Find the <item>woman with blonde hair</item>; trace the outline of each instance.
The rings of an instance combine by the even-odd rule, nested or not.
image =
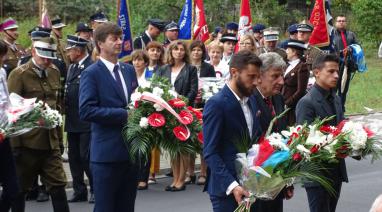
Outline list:
[[[187,98],[189,105],[193,106],[198,90],[198,82],[197,69],[189,63],[189,54],[188,49],[186,45],[183,41],[178,40],[172,42],[169,46],[167,52],[167,65],[162,66],[156,73],[157,76],[167,78],[169,79],[174,89],[178,94],[183,96]],[[186,167],[187,167],[189,156],[186,154],[179,154],[176,158],[172,159],[171,163],[173,172],[173,181],[170,185],[166,187],[165,191],[173,191],[173,192],[185,190]]]
[[[242,50],[250,50],[252,52],[256,53],[257,51],[256,44],[255,46],[255,41],[253,36],[249,34],[245,34],[240,37],[239,44],[239,51]]]
[[[218,42],[211,42],[208,46],[208,54],[210,59],[209,64],[211,64],[214,68],[216,75],[217,78],[219,78],[223,77],[223,73],[225,69],[226,68],[224,63],[221,63],[221,59],[223,54],[223,46]]]

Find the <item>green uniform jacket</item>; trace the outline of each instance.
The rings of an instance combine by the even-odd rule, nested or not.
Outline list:
[[[36,97],[39,100],[45,101],[52,109],[60,110],[59,106],[60,100],[60,73],[57,69],[49,67],[46,71],[48,77],[44,78],[41,78],[38,73],[40,72],[30,59],[26,64],[20,66],[12,71],[8,79],[8,83],[9,93],[14,92],[25,98],[32,98]],[[12,148],[19,147],[25,147],[33,149],[44,150],[59,149],[62,133],[61,128],[51,129],[50,130],[40,128],[34,129],[27,133],[10,139]]]
[[[17,50],[15,50],[11,49],[8,45],[8,50],[5,58],[6,58],[4,62],[5,68],[7,72],[8,76],[12,70],[16,68],[19,60],[24,54],[25,56],[25,51],[23,47],[21,45],[17,44],[16,45]]]

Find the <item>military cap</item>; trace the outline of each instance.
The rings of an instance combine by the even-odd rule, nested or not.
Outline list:
[[[178,24],[173,21],[169,22],[165,27],[164,30],[167,31],[179,30],[179,28]]]
[[[53,19],[51,23],[52,23],[52,28],[55,29],[62,28],[66,26],[59,17],[55,17],[57,18]]]
[[[103,12],[98,12],[90,16],[90,21],[93,21],[101,23],[107,22],[108,20],[106,16]]]
[[[301,50],[306,50],[307,48],[307,47],[304,42],[298,40],[290,39],[287,43],[286,47],[289,48],[291,48]]]
[[[11,18],[9,18],[7,19],[0,24],[0,31],[2,31],[12,29],[18,28],[17,22],[13,19]]]
[[[289,26],[287,30],[289,33],[290,34],[294,34],[298,32],[297,29],[297,25],[299,24],[293,24]]]
[[[307,21],[303,20],[305,21],[302,21],[299,25],[298,23],[297,30],[297,31],[308,32],[312,32],[314,28],[313,25],[312,25]]]
[[[255,32],[259,32],[260,33],[266,28],[265,25],[261,24],[258,24],[254,25],[252,29],[254,33]]]
[[[233,30],[237,31],[239,26],[238,25],[238,24],[234,22],[231,22],[226,24],[226,29],[229,30]]]
[[[267,41],[277,41],[279,38],[279,31],[278,29],[273,27],[270,27],[264,30],[264,40]]]
[[[31,39],[32,41],[36,41],[41,39],[43,38],[50,37],[51,33],[51,29],[50,28],[46,28],[38,26],[34,28],[31,33]]]
[[[224,42],[228,41],[232,41],[236,43],[238,42],[238,40],[235,34],[231,33],[226,33],[224,34],[223,34],[220,40],[220,42],[224,43]]]
[[[41,39],[36,41],[33,43],[33,47],[35,48],[37,55],[43,58],[51,59],[55,59],[57,58],[56,54],[57,46],[54,41],[54,39],[50,37],[45,37],[47,38],[41,38]]]
[[[213,33],[215,34],[219,34],[217,33],[221,32],[222,28],[219,26],[217,28],[216,26]]]
[[[70,49],[76,47],[80,47],[85,48],[88,43],[88,41],[87,40],[82,38],[78,36],[72,35],[67,35],[67,44],[66,49]]]
[[[77,24],[76,31],[75,31],[76,33],[81,32],[89,32],[93,31],[88,25],[88,24],[81,22]]]
[[[161,31],[163,31],[164,30],[166,26],[166,22],[163,21],[159,19],[149,19],[148,22],[148,24],[153,26],[157,28]]]

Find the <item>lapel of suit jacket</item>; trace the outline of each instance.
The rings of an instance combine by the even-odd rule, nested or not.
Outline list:
[[[252,132],[252,138],[254,138],[258,133],[261,128],[259,120],[257,116],[256,116],[258,108],[257,106],[257,102],[256,102],[255,98],[249,98],[249,101],[248,101],[252,114],[253,119]]]
[[[272,116],[270,109],[269,111],[269,107],[264,100],[264,99],[261,93],[260,93],[256,88],[254,96],[255,95],[256,95],[258,100],[260,101],[258,102],[257,102],[259,106],[259,109],[263,109],[260,112],[260,116],[263,116],[262,120],[270,120],[272,119],[271,114]]]
[[[188,73],[187,68],[188,70],[188,64],[185,64],[181,70],[180,71],[174,83],[174,87],[176,87],[178,84],[183,85],[183,83],[182,83],[185,78],[187,73]]]
[[[130,95],[132,92],[132,79],[130,75],[127,67],[121,63],[120,62],[121,71],[124,79],[128,94],[127,93],[128,99],[125,101],[129,102]]]
[[[229,85],[225,85],[223,89],[223,91],[225,95],[228,99],[228,102],[232,103],[233,108],[234,106],[234,111],[238,111],[238,117],[240,121],[240,122],[245,129],[245,133],[249,136],[249,131],[248,127],[243,110],[240,104],[235,95],[228,86]],[[237,114],[232,114],[230,114],[234,116]]]
[[[124,102],[126,102],[127,101],[122,88],[121,88],[117,85],[116,81],[110,72],[107,68],[105,64],[100,60],[98,60],[97,64],[100,68],[102,70],[106,72],[105,77],[107,81],[108,81],[110,85]]]
[[[284,79],[288,79],[290,77],[294,76],[298,70],[299,70],[301,65],[302,65],[302,62],[301,61],[289,72],[288,73],[284,78]],[[293,76],[292,74],[293,72]]]

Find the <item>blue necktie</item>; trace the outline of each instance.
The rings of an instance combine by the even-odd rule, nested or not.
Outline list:
[[[123,93],[124,93],[121,79],[119,73],[119,65],[115,65],[114,69],[113,70],[114,76],[115,74],[115,79],[117,83],[118,86],[122,89]]]

